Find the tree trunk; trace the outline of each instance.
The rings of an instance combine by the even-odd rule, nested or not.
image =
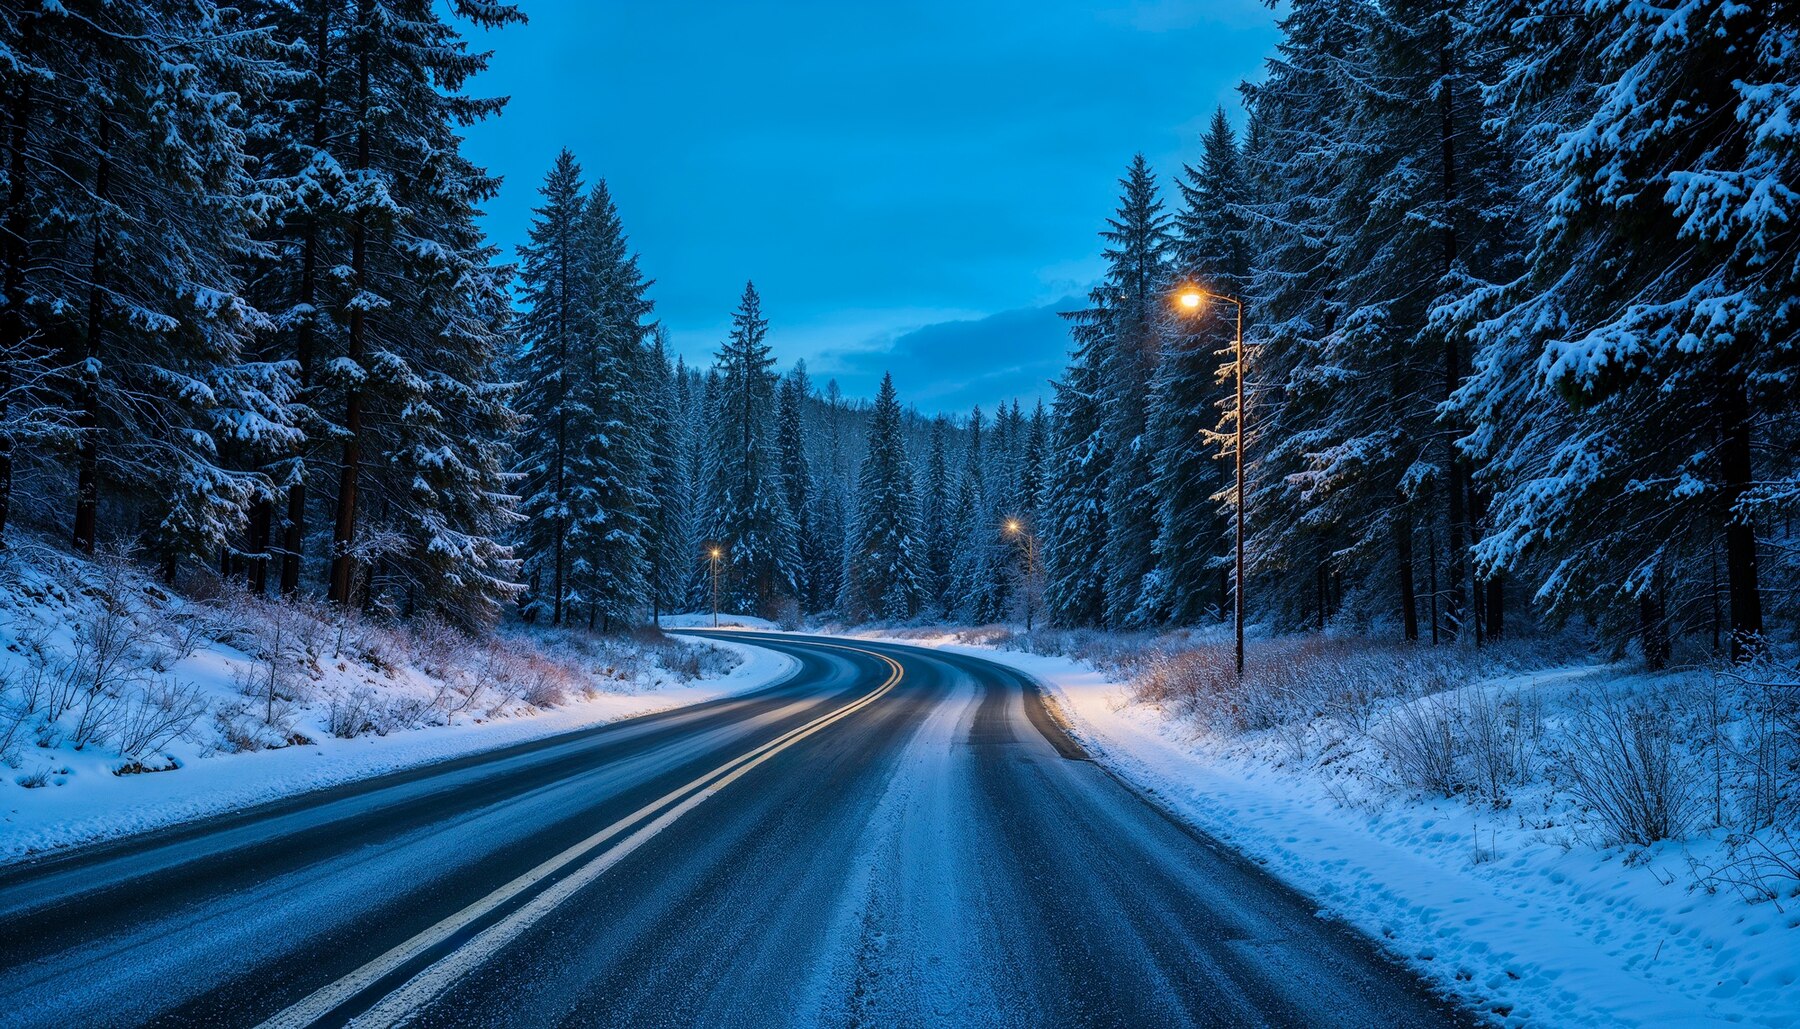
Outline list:
[[[306,315],[296,327],[295,354],[299,368],[299,391],[302,398],[310,397],[313,384],[314,345],[318,255],[318,218],[316,212],[306,218],[302,244],[302,263],[299,301],[306,309]],[[283,595],[291,595],[298,591],[305,543],[306,506],[306,472],[304,454],[296,452],[292,457],[283,545],[280,590]],[[314,154],[324,147],[325,136],[326,85],[329,71],[330,15],[334,4],[328,2],[319,4],[316,16],[315,65],[316,90],[312,114],[311,144]]]
[[[343,605],[351,605],[356,561],[353,551],[356,531],[358,483],[362,450],[363,416],[363,391],[358,383],[348,386],[345,404],[345,435],[334,529],[331,597]],[[354,220],[352,235],[352,278],[355,294],[349,314],[349,360],[359,368],[365,358],[366,312],[361,297],[367,286],[367,215],[359,210]],[[359,7],[359,35],[358,70],[359,82],[356,169],[366,172],[370,159],[369,121],[371,114],[371,63],[367,34],[373,30],[371,0],[361,0]]]
[[[1757,651],[1763,627],[1762,607],[1759,588],[1755,528],[1749,514],[1737,510],[1738,503],[1753,480],[1751,416],[1741,379],[1727,384],[1720,399],[1721,432],[1720,471],[1724,488],[1720,497],[1725,519],[1726,571],[1731,633],[1730,651],[1733,662],[1744,661]]]
[[[0,313],[0,427],[6,423],[10,414],[10,398],[15,385],[16,365],[22,360],[26,336],[24,274],[29,260],[25,153],[32,114],[32,97],[29,77],[19,74],[8,107],[8,164],[9,184],[3,238],[0,242],[0,261],[4,261],[4,271],[0,275],[0,303],[5,307]],[[10,513],[15,443],[11,432],[0,428],[0,550],[5,548],[5,531]],[[16,46],[22,57],[30,52],[36,18],[24,18]]]
[[[1658,575],[1656,585],[1639,598],[1640,637],[1645,661],[1649,671],[1660,671],[1668,665],[1672,651],[1672,645],[1666,620],[1666,608]]]
[[[1468,532],[1466,504],[1468,481],[1466,464],[1455,445],[1456,430],[1450,429],[1446,437],[1448,480],[1448,562],[1449,592],[1447,597],[1445,627],[1448,637],[1454,641],[1461,630],[1467,604],[1467,553]],[[1440,42],[1440,88],[1439,92],[1442,198],[1445,209],[1441,236],[1443,272],[1447,275],[1453,271],[1459,256],[1459,236],[1453,209],[1457,201],[1457,169],[1455,147],[1456,122],[1453,91],[1449,85],[1449,40]],[[1445,332],[1443,343],[1444,400],[1449,400],[1461,383],[1461,360],[1459,342],[1454,332]]]
[[[1497,571],[1485,580],[1487,635],[1488,641],[1498,641],[1503,638],[1505,629],[1503,577]]]
[[[1403,625],[1403,638],[1408,642],[1415,642],[1419,639],[1418,613],[1414,573],[1414,560],[1411,521],[1403,512],[1394,521],[1397,568],[1399,578],[1401,610]]]
[[[248,562],[247,581],[249,591],[256,596],[262,596],[266,591],[270,558],[269,550],[274,508],[274,500],[272,496],[258,498],[252,506],[249,515],[247,549],[250,555]]]
[[[73,545],[82,552],[91,554],[95,547],[99,485],[98,465],[101,331],[105,312],[104,288],[106,279],[107,245],[102,218],[97,218],[94,233],[82,366],[79,370],[80,383],[77,425],[80,440],[77,457],[77,500],[72,536]],[[99,125],[97,146],[98,158],[95,175],[95,197],[103,203],[109,192],[111,128],[108,112],[103,108],[98,111]]]

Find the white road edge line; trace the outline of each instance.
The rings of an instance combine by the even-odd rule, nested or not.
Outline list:
[[[890,676],[881,686],[848,705],[823,715],[678,787],[543,862],[518,877],[264,1021],[256,1029],[290,1029],[311,1024],[383,978],[545,878],[557,872],[668,804],[676,805],[611,848],[591,857],[583,866],[515,912],[431,965],[350,1023],[354,1025],[394,1025],[425,1004],[454,981],[680,817],[752,769],[806,737],[859,710],[891,691],[903,674],[898,662],[874,651],[836,644],[814,644],[875,656],[891,666]]]

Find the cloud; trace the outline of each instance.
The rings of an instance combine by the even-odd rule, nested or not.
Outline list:
[[[815,373],[817,378],[835,378],[848,395],[871,396],[883,372],[892,371],[902,401],[929,413],[960,413],[978,404],[990,412],[997,403],[1017,398],[1026,407],[1051,396],[1049,381],[1061,375],[1068,352],[1068,325],[1057,313],[1082,306],[1076,297],[1068,297],[1044,306],[1007,310],[981,318],[933,323],[898,335],[884,348],[834,350],[821,353]]]

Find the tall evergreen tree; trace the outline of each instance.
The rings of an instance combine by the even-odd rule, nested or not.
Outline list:
[[[734,608],[765,616],[775,616],[795,597],[798,561],[795,525],[780,482],[779,455],[773,439],[776,379],[766,338],[768,327],[755,286],[747,283],[728,338],[716,356],[721,376],[713,433],[716,464],[711,536],[726,552],[725,594]]]
[[[574,473],[581,486],[575,496],[569,535],[580,602],[589,624],[606,628],[629,621],[650,602],[648,550],[654,497],[650,490],[653,454],[643,389],[648,383],[649,285],[629,248],[615,205],[604,182],[597,182],[586,202],[578,228],[581,250],[581,305],[578,314],[582,343],[576,397]]]
[[[1043,529],[1046,571],[1046,603],[1054,619],[1065,625],[1095,625],[1105,616],[1106,483],[1108,470],[1101,425],[1096,347],[1102,338],[1104,290],[1096,290],[1090,299],[1095,306],[1074,317],[1075,350],[1065,380],[1056,386],[1053,443],[1045,497],[1046,517]]]
[[[640,411],[649,451],[647,492],[650,506],[646,521],[649,594],[654,620],[682,601],[690,557],[691,513],[683,420],[686,416],[683,382],[684,370],[669,361],[667,328],[659,324],[653,336]]]
[[[1789,86],[1798,74],[1791,9],[1711,1],[1675,6],[1535,0],[1511,23],[1492,10],[1485,39],[1511,48],[1497,92],[1510,141],[1524,153],[1535,232],[1527,274],[1466,305],[1485,314],[1475,372],[1457,405],[1480,425],[1468,442],[1495,491],[1494,528],[1476,550],[1482,569],[1535,572],[1553,609],[1626,610],[1642,618],[1647,643],[1660,634],[1670,583],[1707,581],[1714,560],[1724,565],[1731,653],[1752,654],[1765,627],[1764,552],[1757,531],[1798,495],[1791,405],[1799,279],[1792,256],[1800,234],[1791,184],[1800,179]]]
[[[1170,320],[1151,390],[1154,490],[1159,502],[1155,609],[1180,625],[1198,622],[1209,610],[1220,615],[1227,610],[1225,522],[1218,495],[1230,487],[1219,453],[1219,410],[1231,402],[1230,384],[1219,379],[1232,375],[1237,311],[1228,303],[1213,300],[1194,315]],[[1248,284],[1250,251],[1244,207],[1249,195],[1235,134],[1220,107],[1205,134],[1201,165],[1187,168],[1180,184],[1183,204],[1175,219],[1174,274],[1189,284],[1241,300]],[[1237,413],[1227,407],[1224,417],[1234,419]]]
[[[925,598],[921,580],[922,551],[912,467],[905,448],[901,412],[891,374],[884,375],[873,409],[867,454],[860,475],[856,546],[851,561],[856,613],[894,619],[916,617]]]
[[[494,539],[505,531],[506,492],[499,443],[510,427],[506,391],[490,380],[510,304],[502,287],[509,270],[497,267],[474,216],[499,183],[461,155],[458,127],[497,112],[504,102],[466,96],[467,79],[485,67],[488,55],[470,54],[446,18],[451,12],[480,26],[500,26],[524,18],[513,5],[458,1],[442,9],[427,0],[355,0],[333,97],[350,115],[337,158],[349,179],[343,201],[349,216],[331,299],[345,331],[320,383],[338,396],[341,414],[332,431],[342,442],[332,538],[331,596],[341,603],[379,603],[390,588],[409,603],[467,623],[485,618],[515,590],[508,551]]]
[[[529,588],[524,598],[527,619],[546,618],[551,625],[561,625],[570,588],[568,539],[577,490],[575,450],[584,444],[575,434],[589,427],[577,407],[584,401],[579,391],[584,344],[580,337],[584,255],[582,229],[583,187],[575,157],[565,148],[539,190],[543,198],[520,254],[520,296],[525,308],[518,324],[519,353],[515,369],[521,383],[517,409],[531,430],[522,434],[518,446],[522,523],[518,551]]]
[[[804,612],[820,611],[824,604],[820,591],[821,564],[828,560],[818,534],[813,502],[814,489],[806,452],[804,410],[812,390],[802,361],[781,382],[778,408],[777,445],[780,456],[780,474],[786,502],[794,521],[797,562],[796,593]]]
[[[922,586],[928,604],[942,616],[948,617],[950,606],[951,565],[953,548],[952,502],[947,450],[950,427],[948,419],[940,415],[933,422],[923,493],[921,528],[924,548]]]
[[[1105,617],[1114,625],[1142,625],[1151,615],[1144,589],[1155,564],[1158,506],[1154,491],[1146,403],[1157,358],[1160,328],[1167,305],[1169,226],[1150,166],[1137,154],[1120,185],[1124,190],[1119,208],[1102,235],[1108,264],[1102,287],[1112,299],[1104,310],[1099,389],[1100,416],[1109,469],[1105,489]]]

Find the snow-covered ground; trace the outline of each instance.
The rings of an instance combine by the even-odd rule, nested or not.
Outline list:
[[[56,848],[131,834],[378,774],[762,688],[796,668],[791,658],[734,642],[660,637],[594,637],[516,630],[471,639],[431,626],[333,624],[330,611],[228,597],[205,603],[183,599],[147,581],[129,561],[89,562],[53,552],[8,556],[0,599],[0,864]]]
[[[664,615],[660,619],[661,626],[665,629],[713,627],[714,615],[710,612],[688,612]],[[717,617],[718,628],[734,628],[768,630],[775,630],[779,628],[776,622],[755,616],[721,612]]]
[[[1192,824],[1240,849],[1319,902],[1324,916],[1344,918],[1378,939],[1427,977],[1505,1025],[1800,1025],[1800,905],[1790,896],[1750,904],[1735,891],[1696,889],[1690,859],[1705,865],[1722,859],[1716,833],[1644,848],[1600,847],[1554,816],[1548,799],[1525,789],[1502,809],[1388,789],[1353,789],[1324,755],[1298,761],[1280,736],[1220,738],[1157,706],[1136,700],[1129,689],[1077,660],[958,643],[955,636],[917,637],[905,641],[975,654],[1028,673],[1043,684],[1076,736],[1102,762]],[[1481,689],[1569,690],[1620,674],[1611,668],[1567,667],[1481,684]]]

